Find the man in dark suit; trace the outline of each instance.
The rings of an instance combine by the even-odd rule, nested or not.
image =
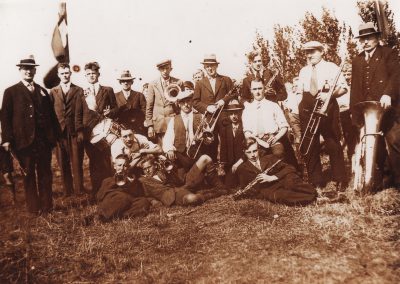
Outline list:
[[[64,193],[68,196],[74,193],[78,195],[83,192],[83,157],[84,153],[83,144],[77,142],[77,134],[75,130],[75,113],[76,103],[83,95],[83,89],[71,83],[71,73],[70,66],[65,63],[60,63],[58,66],[58,76],[60,79],[60,84],[50,90],[50,95],[60,126],[62,135],[60,143],[56,149],[56,154],[62,177],[64,189]]]
[[[85,150],[89,158],[89,167],[92,186],[92,199],[94,200],[96,194],[100,187],[103,180],[112,175],[111,162],[111,155],[110,148],[102,149],[97,145],[93,145],[90,141],[93,128],[101,121],[107,117],[113,119],[116,117],[118,110],[113,90],[111,87],[101,86],[98,81],[100,75],[99,71],[100,65],[96,62],[90,62],[85,65],[85,75],[90,86],[84,90],[84,95],[77,101],[76,108],[76,118],[75,120],[76,130],[78,134],[78,142],[83,141]]]
[[[178,84],[183,89],[183,82],[180,80],[171,76],[170,75],[172,68],[171,60],[165,60],[157,64],[157,67],[160,73],[160,78],[150,83],[149,82],[147,93],[146,112],[145,116],[146,120],[146,125],[148,128],[148,137],[155,140],[159,145],[162,145],[162,139],[165,133],[169,120],[176,115],[177,111],[173,103],[167,100],[165,96],[165,93],[169,85],[174,84]]]
[[[296,171],[294,167],[283,162],[277,162],[278,158],[273,155],[267,155],[260,158],[258,152],[258,145],[255,139],[251,137],[246,139],[243,146],[247,161],[241,164],[238,168],[237,173],[239,177],[240,186],[244,188],[253,181],[257,181],[252,191],[249,191],[249,195],[259,199],[265,199],[271,202],[289,205],[306,205],[316,200],[317,196],[317,192],[313,186],[303,181],[300,176]],[[264,172],[271,167],[270,172]]]
[[[3,145],[7,151],[13,150],[26,173],[24,180],[27,208],[29,212],[34,213],[49,212],[52,208],[52,174],[51,167],[52,149],[55,145],[60,133],[59,127],[49,95],[45,89],[33,81],[36,71],[36,64],[33,56],[21,60],[18,65],[21,75],[22,81],[10,87],[5,90],[3,100],[1,121],[2,129],[2,139]]]
[[[202,63],[206,72],[206,76],[195,84],[195,88],[193,98],[193,105],[194,109],[203,114],[207,112],[207,116],[214,114],[217,110],[225,105],[232,97],[229,93],[234,87],[232,80],[229,77],[218,74],[217,70],[219,62],[217,61],[215,53],[214,54],[206,55]],[[225,116],[222,113],[214,130],[214,142],[210,147],[211,151],[208,153],[215,162],[217,160],[218,144],[218,139],[217,135],[220,128],[219,125]]]
[[[261,54],[258,52],[250,52],[248,56],[248,60],[250,66],[248,74],[243,80],[241,91],[241,97],[243,101],[250,102],[253,98],[250,89],[252,81],[256,79],[261,80],[265,87],[271,80],[269,88],[265,89],[265,98],[274,102],[283,101],[287,98],[287,92],[282,79],[280,75],[276,75],[267,69],[263,66]]]
[[[118,80],[122,87],[122,91],[115,93],[116,100],[118,107],[118,114],[117,116],[118,122],[124,125],[128,128],[134,130],[137,134],[147,135],[147,132],[145,132],[144,124],[144,120],[146,108],[146,100],[143,94],[132,90],[131,87],[135,78],[131,74],[129,70],[124,70]]]
[[[379,45],[379,34],[381,33],[376,30],[372,22],[360,25],[358,38],[364,49],[360,54],[353,59],[352,66],[352,78],[350,102],[350,107],[353,121],[356,125],[360,125],[360,115],[356,110],[357,103],[368,101],[377,101],[386,110],[381,123],[381,129],[384,133],[388,151],[388,158],[392,173],[393,182],[395,186],[400,186],[400,128],[399,89],[400,67],[398,56],[393,49]],[[378,154],[377,165],[382,175],[386,156],[384,142],[378,136]],[[377,179],[382,180],[382,178]],[[376,186],[381,187],[381,185]]]

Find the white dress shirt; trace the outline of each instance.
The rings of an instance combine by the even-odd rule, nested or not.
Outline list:
[[[61,88],[64,94],[67,94],[70,89],[71,83],[72,82],[69,82],[65,84],[64,83],[60,83]]]
[[[85,100],[90,110],[96,111],[97,107],[96,98],[95,98],[98,93],[100,86],[98,82],[94,84],[89,84],[89,87],[85,90],[84,94],[85,96]]]
[[[171,151],[175,151],[176,149],[174,145],[175,137],[174,127],[174,123],[175,119],[173,117],[169,122],[164,136],[162,145],[164,153],[173,150]],[[186,137],[186,141],[193,141],[194,136],[193,127],[193,111],[188,114],[181,112],[182,119],[186,130],[186,135],[188,135],[188,137]],[[185,145],[188,146],[190,145]]]
[[[121,154],[130,155],[132,154],[132,150],[131,150],[135,145],[132,146],[132,148],[127,147],[123,142],[124,141],[120,138],[119,138],[115,140],[115,141],[111,146],[111,153],[113,161],[114,161],[117,156]],[[154,149],[157,145],[150,141],[144,136],[139,134],[134,134],[134,138],[135,142],[133,142],[138,144],[138,149],[137,151],[144,148],[148,146],[148,149]]]
[[[281,129],[289,126],[282,110],[277,103],[265,99],[265,98],[260,101],[253,100],[251,103],[245,102],[244,109],[242,114],[243,130],[245,132],[247,131],[259,137],[269,134],[277,133]]]
[[[318,90],[322,89],[326,81],[328,82],[329,86],[333,87],[332,86],[334,82],[333,82],[340,68],[335,64],[331,62],[328,62],[322,59],[319,63],[315,65],[316,70],[317,74]],[[313,65],[309,64],[301,69],[299,74],[298,87],[297,93],[301,94],[304,92],[310,92],[310,85],[312,73]],[[338,87],[347,88],[345,89],[349,90],[349,88],[343,75],[344,74],[340,74],[337,84]]]
[[[131,90],[128,91],[122,90],[122,92],[124,96],[126,101],[127,101],[130,95],[131,91]]]
[[[216,78],[217,77],[213,78],[209,76],[207,76],[207,77],[209,81],[214,94],[215,94],[216,84]]]

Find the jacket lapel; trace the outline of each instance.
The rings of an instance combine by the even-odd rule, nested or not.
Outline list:
[[[215,92],[215,96],[217,96],[219,90],[222,84],[222,77],[219,75],[217,75],[216,79]]]
[[[29,90],[27,88],[22,82],[23,81],[21,81],[18,86],[19,86],[19,87],[21,91],[21,93],[24,93],[24,99],[25,97],[28,101],[32,102],[31,94]]]
[[[161,77],[160,77],[155,86],[156,88],[157,89],[158,89],[161,99],[164,105],[166,105],[166,101],[167,102],[164,96],[164,92],[161,81]]]
[[[102,108],[101,105],[101,104],[103,100],[104,93],[104,89],[103,86],[100,85],[97,95],[95,96],[96,104],[98,108]]]
[[[212,89],[209,79],[206,77],[202,80],[204,80],[204,84],[205,86],[209,91],[209,92],[215,96],[215,95]]]
[[[127,102],[123,93],[123,91],[121,91],[115,94],[115,95],[118,107],[119,106],[121,106],[126,104]]]
[[[371,76],[370,80],[372,80],[374,78],[375,72],[382,59],[382,53],[380,47],[378,46],[375,51],[373,55],[370,60],[370,72]]]

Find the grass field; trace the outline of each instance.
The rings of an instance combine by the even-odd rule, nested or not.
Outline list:
[[[209,201],[202,206],[186,208],[176,207],[171,208],[155,207],[147,217],[116,221],[105,224],[96,222],[86,227],[82,225],[83,217],[96,211],[96,207],[88,205],[85,198],[55,199],[56,209],[52,214],[35,218],[25,213],[22,186],[19,179],[18,204],[12,207],[10,194],[2,188],[0,192],[0,283],[192,283],[252,283],[257,282],[278,283],[400,283],[400,192],[392,188],[371,196],[360,198],[347,191],[349,202],[301,207],[289,207],[258,200],[233,201],[228,195]],[[60,181],[56,172],[55,188],[59,187]]]

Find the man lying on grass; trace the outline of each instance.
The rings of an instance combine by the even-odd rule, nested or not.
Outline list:
[[[245,196],[249,196],[261,199],[265,199],[272,202],[290,205],[306,205],[316,200],[317,196],[317,192],[313,186],[303,181],[299,174],[294,167],[281,161],[279,163],[277,157],[273,155],[266,155],[260,158],[259,156],[258,145],[254,137],[245,138],[243,147],[247,160],[238,167],[237,172],[239,178],[239,182],[242,189],[249,185],[250,183],[254,183],[254,187],[241,197]]]
[[[128,176],[128,170],[129,156],[121,154],[115,158],[114,162],[115,176],[104,179],[96,197],[98,204],[97,214],[86,217],[84,222],[87,225],[96,218],[103,222],[106,222],[116,218],[126,218],[146,215],[150,208],[151,204],[143,195],[143,191],[136,179]]]
[[[194,164],[186,174],[183,181],[178,175],[175,169],[171,171],[165,171],[153,155],[149,155],[144,157],[140,165],[145,175],[139,179],[143,186],[146,196],[156,199],[166,206],[177,205],[183,206],[194,205],[198,205],[209,199],[214,198],[227,193],[222,183],[217,178],[216,174],[211,175],[207,173],[208,165],[212,163],[210,156],[202,155]],[[209,185],[214,186],[211,189],[198,192],[204,185],[205,179]]]

